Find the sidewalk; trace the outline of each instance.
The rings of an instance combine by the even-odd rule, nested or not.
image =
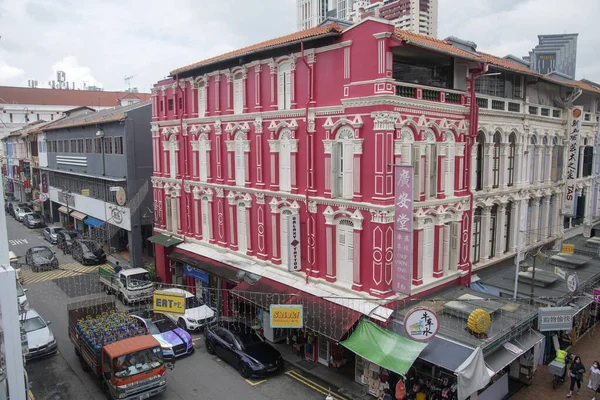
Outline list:
[[[552,376],[548,371],[547,365],[540,365],[537,370],[535,376],[531,385],[524,387],[513,396],[511,400],[554,400],[565,399],[569,389],[569,382],[568,377],[565,382],[559,385],[556,390],[552,390]],[[569,350],[573,353],[580,356],[587,371],[582,382],[581,394],[578,396],[575,389],[572,399],[590,400],[593,396],[593,392],[588,388],[589,370],[594,361],[600,361],[600,331],[596,332],[600,325],[593,328]]]
[[[342,396],[347,399],[358,400],[362,400],[366,398],[373,399],[370,395],[364,396],[363,388],[350,377],[345,376],[319,363],[314,362],[299,358],[292,348],[288,345],[284,343],[273,343],[272,345],[280,352],[285,362],[291,366],[303,372],[304,375],[321,384],[322,387],[330,388],[332,394],[337,394]]]

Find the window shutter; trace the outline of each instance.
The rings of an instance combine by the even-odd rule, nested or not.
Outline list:
[[[352,142],[346,141],[343,144],[343,172],[343,191],[342,196],[347,199],[351,199],[353,195],[353,149]]]
[[[235,177],[236,185],[241,186],[245,184],[244,152],[243,147],[243,141],[238,138],[235,142]]]
[[[201,86],[198,90],[198,115],[201,119],[205,116],[206,108],[206,88],[205,86]]]
[[[353,265],[353,228],[351,227],[344,227],[346,231],[345,233],[346,235],[346,240],[347,244],[346,245],[347,253],[346,258],[348,262],[348,266],[351,270],[353,273],[352,269]]]
[[[241,79],[234,80],[234,114],[240,114],[242,113],[243,105],[243,81],[242,79]]]
[[[208,200],[204,198],[201,202],[202,234],[202,240],[209,241],[211,237],[210,219],[209,208]]]
[[[174,148],[174,143],[170,143],[171,148],[170,149],[169,153],[170,169],[170,177],[172,178],[176,178],[177,168],[177,164],[176,151]]]
[[[207,154],[205,142],[202,138],[199,141],[199,173],[200,181],[202,182],[206,182],[207,180]]]
[[[284,76],[285,86],[285,109],[290,109],[291,107],[292,88],[291,85],[291,72],[289,71],[287,72],[286,72]]]
[[[245,253],[247,250],[246,223],[247,225],[245,207],[243,206],[238,206],[238,222],[237,226],[238,230],[238,248],[240,252]]]
[[[450,145],[447,147],[446,164],[446,183],[445,192],[446,196],[453,196],[454,192],[455,179],[454,174],[454,164],[455,160],[454,151],[454,146]]]
[[[285,102],[286,94],[285,92],[286,88],[286,84],[285,80],[286,72],[285,70],[280,70],[278,74],[278,85],[277,89],[278,97],[278,109],[280,110],[285,109]]]
[[[280,166],[280,189],[284,191],[291,191],[291,163],[290,144],[288,139],[284,139],[280,141],[280,151],[279,156]]]
[[[289,239],[287,226],[287,222],[288,214],[282,213],[280,214],[281,234],[281,262],[284,266],[288,264],[288,245]]]

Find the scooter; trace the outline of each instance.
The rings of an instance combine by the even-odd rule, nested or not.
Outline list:
[[[572,360],[572,353],[567,352],[564,363],[555,359],[549,365],[549,372],[553,375],[552,384],[553,389],[554,389],[565,380],[567,370],[567,366],[569,365]]]

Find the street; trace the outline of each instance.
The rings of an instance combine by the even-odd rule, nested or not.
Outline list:
[[[58,344],[58,353],[41,359],[29,361],[26,366],[31,384],[32,391],[37,399],[48,400],[75,399],[106,399],[98,383],[82,369],[68,336],[67,325],[67,304],[104,294],[98,283],[97,267],[84,267],[43,239],[42,229],[30,230],[11,217],[7,217],[8,232],[10,249],[18,256],[22,256],[29,247],[43,245],[55,251],[60,263],[59,270],[34,273],[25,265],[22,270],[30,306],[38,311],[45,320],[49,322]],[[262,380],[245,380],[233,367],[206,352],[202,335],[195,333],[193,337],[196,350],[193,355],[177,360],[174,370],[168,372],[167,391],[158,399],[220,399],[224,398],[263,399],[324,399],[327,393],[327,385],[302,375],[300,371],[291,371]],[[124,306],[117,300],[118,307]],[[335,394],[335,399],[342,399]]]

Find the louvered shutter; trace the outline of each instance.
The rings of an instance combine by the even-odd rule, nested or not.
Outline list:
[[[290,144],[288,139],[282,139],[280,142],[280,151],[279,155],[280,167],[280,189],[283,191],[291,191],[291,163]]]
[[[239,139],[235,141],[235,161],[234,159],[235,167],[235,177],[236,185],[241,186],[245,185],[245,163],[243,145],[243,141]]]
[[[343,198],[347,199],[351,199],[353,195],[353,149],[352,142],[346,141],[343,144],[343,166],[342,164],[343,172],[343,190],[342,194]]]
[[[208,170],[207,154],[206,147],[206,143],[203,139],[199,140],[199,173],[200,181],[202,182],[207,182]]]
[[[450,145],[447,149],[446,164],[446,183],[445,192],[446,196],[453,196],[454,192],[455,179],[454,172],[454,160],[455,162],[454,153],[454,146]]]
[[[247,230],[246,211],[244,206],[238,206],[237,210],[238,222],[237,226],[238,230],[238,248],[241,253],[246,253],[247,249]]]
[[[238,80],[234,80],[234,114],[241,114],[243,109],[243,80],[241,79],[236,79]]]
[[[206,109],[206,88],[205,86],[201,86],[198,90],[198,116],[201,118],[205,117]]]

